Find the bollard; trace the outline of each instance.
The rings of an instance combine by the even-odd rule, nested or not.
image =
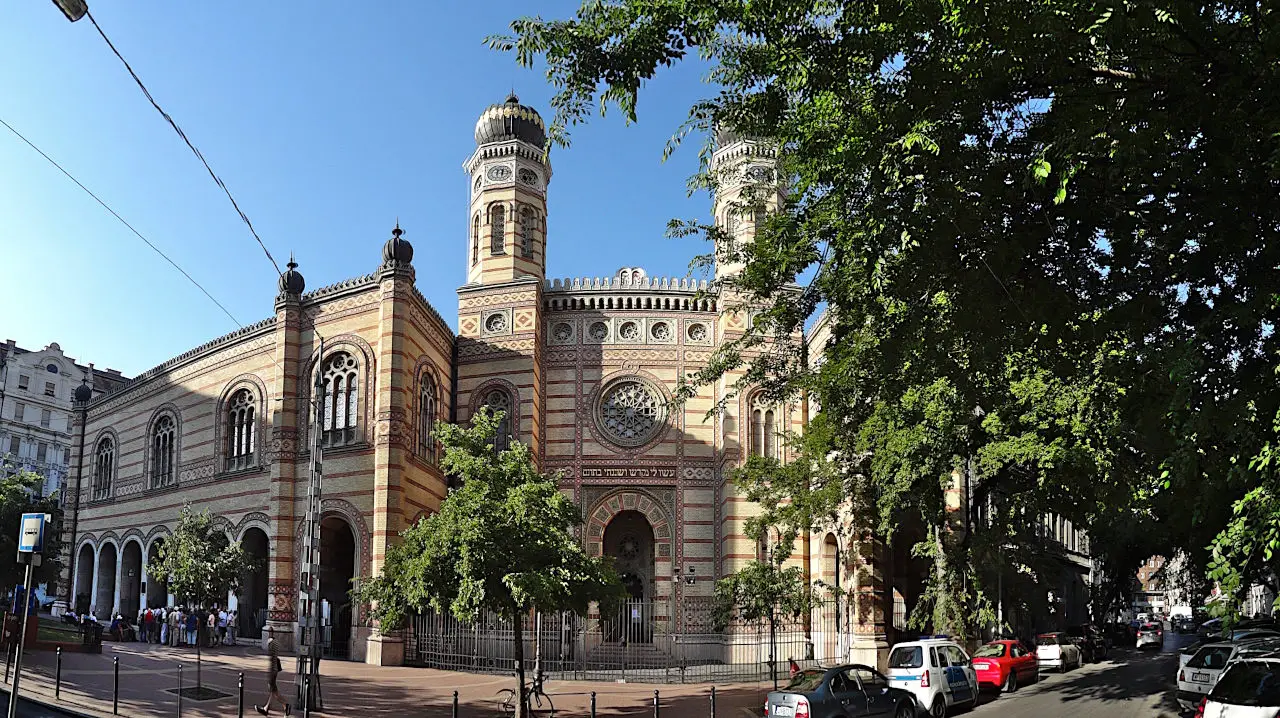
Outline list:
[[[182,675],[183,671],[182,664],[178,663],[178,682],[177,705],[177,716],[180,718],[182,707]]]
[[[716,689],[714,685],[710,688],[710,718],[715,718],[716,706]]]
[[[13,646],[11,644],[6,647],[6,655],[5,676],[4,680],[5,684],[9,684],[11,665],[13,652],[12,650]]]
[[[62,649],[60,645],[56,650],[56,665],[55,688],[55,699],[59,699],[60,695],[61,672],[62,664]]]
[[[238,675],[238,693],[237,718],[243,718],[244,714],[244,675],[242,671]]]
[[[590,694],[590,718],[596,718],[596,692],[592,691]]]
[[[311,709],[309,700],[310,696],[309,680],[309,676],[304,676],[303,686],[304,690],[303,701],[303,718],[310,718],[310,713]]]
[[[653,699],[653,718],[660,718],[660,712],[659,691],[655,688]]]
[[[113,672],[114,676],[113,685],[113,715],[118,715],[119,677],[119,657],[113,657]]]
[[[452,718],[459,718],[459,694],[457,690],[453,691],[452,704]]]

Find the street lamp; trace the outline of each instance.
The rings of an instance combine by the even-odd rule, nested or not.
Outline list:
[[[53,0],[54,4],[62,11],[69,21],[74,22],[80,19],[86,15],[88,11],[86,0]]]

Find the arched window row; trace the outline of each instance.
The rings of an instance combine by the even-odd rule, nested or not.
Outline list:
[[[505,254],[506,207],[501,204],[495,204],[490,209],[490,217],[491,245],[490,249],[491,255],[500,255]]]
[[[176,480],[177,440],[177,425],[173,416],[167,413],[162,415],[155,421],[150,441],[150,470],[150,488],[160,488],[174,485]]]
[[[228,401],[225,420],[226,424],[226,449],[225,470],[232,471],[247,468],[254,465],[257,438],[256,425],[256,400],[252,391],[246,387],[236,391]]]
[[[587,310],[610,309],[663,310],[707,312],[717,312],[716,301],[708,299],[693,299],[685,297],[620,297],[569,297],[548,299],[545,303],[546,308],[553,310]]]
[[[332,354],[324,360],[321,367],[323,387],[322,409],[323,427],[323,443],[327,448],[352,444],[358,440],[360,379],[360,367],[354,356],[347,352],[341,351]]]
[[[419,382],[418,456],[428,462],[434,464],[437,460],[437,447],[435,431],[439,408],[439,391],[433,375],[429,372],[424,371]]]
[[[112,487],[116,462],[115,451],[115,442],[109,435],[100,439],[95,448],[95,459],[94,464],[92,498],[98,500],[109,498],[112,494]]]
[[[750,416],[749,452],[753,455],[774,459],[780,459],[779,442],[779,427],[780,409],[774,405],[765,402],[758,397],[751,403]]]
[[[534,254],[535,234],[539,229],[539,219],[535,210],[531,207],[525,207],[521,208],[520,219],[520,231],[521,257],[532,258]]]

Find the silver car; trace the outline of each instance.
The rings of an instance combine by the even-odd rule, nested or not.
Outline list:
[[[802,670],[793,675],[787,686],[781,690],[768,693],[764,706],[765,718],[844,718],[848,716],[883,716],[887,718],[916,718],[915,698],[907,691],[889,686],[888,680],[876,670],[865,665],[853,664],[829,668],[814,668]]]
[[[1163,646],[1164,642],[1163,625],[1153,622],[1149,622],[1141,625],[1138,629],[1136,640],[1136,648],[1140,649],[1152,647],[1159,651]]]

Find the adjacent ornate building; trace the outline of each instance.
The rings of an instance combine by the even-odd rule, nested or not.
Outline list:
[[[546,207],[552,173],[542,117],[512,96],[486,109],[475,126],[476,151],[465,161],[470,195],[468,230],[455,251],[465,271],[455,332],[414,287],[413,248],[397,227],[369,274],[309,292],[294,262],[281,278],[274,316],[172,358],[104,397],[79,396],[67,531],[66,601],[85,611],[129,611],[174,600],[145,570],[147,559],[170,533],[185,502],[213,512],[231,536],[264,560],[264,571],[249,577],[235,600],[248,624],[270,624],[292,635],[311,430],[323,431],[324,463],[321,594],[327,599],[333,642],[355,660],[397,662],[396,640],[376,634],[345,596],[351,578],[376,574],[398,533],[439,506],[447,491],[433,430],[437,422],[467,420],[483,405],[504,410],[510,439],[529,443],[543,470],[563,472],[563,490],[577,501],[586,520],[580,535],[589,553],[615,556],[631,596],[651,606],[644,618],[657,633],[706,624],[714,581],[758,556],[759,547],[742,533],[751,508],[726,479],[749,451],[786,458],[781,433],[802,428],[801,406],[770,405],[751,393],[730,396],[716,419],[706,418],[715,403],[729,395],[732,374],[679,406],[670,402],[682,377],[705,366],[715,346],[744,332],[748,318],[701,281],[652,277],[630,266],[605,277],[547,279],[547,260],[556,243]],[[726,175],[713,212],[732,240],[753,232],[760,213],[739,211],[743,191],[772,177],[775,152],[748,139],[722,134],[712,163]],[[806,541],[798,561],[836,560],[825,543]],[[871,644],[883,644],[883,610],[866,612]],[[324,421],[311,426],[311,402],[319,402]],[[777,200],[752,199],[764,211]],[[310,396],[318,377],[325,396]],[[737,269],[724,262],[718,277]]]

